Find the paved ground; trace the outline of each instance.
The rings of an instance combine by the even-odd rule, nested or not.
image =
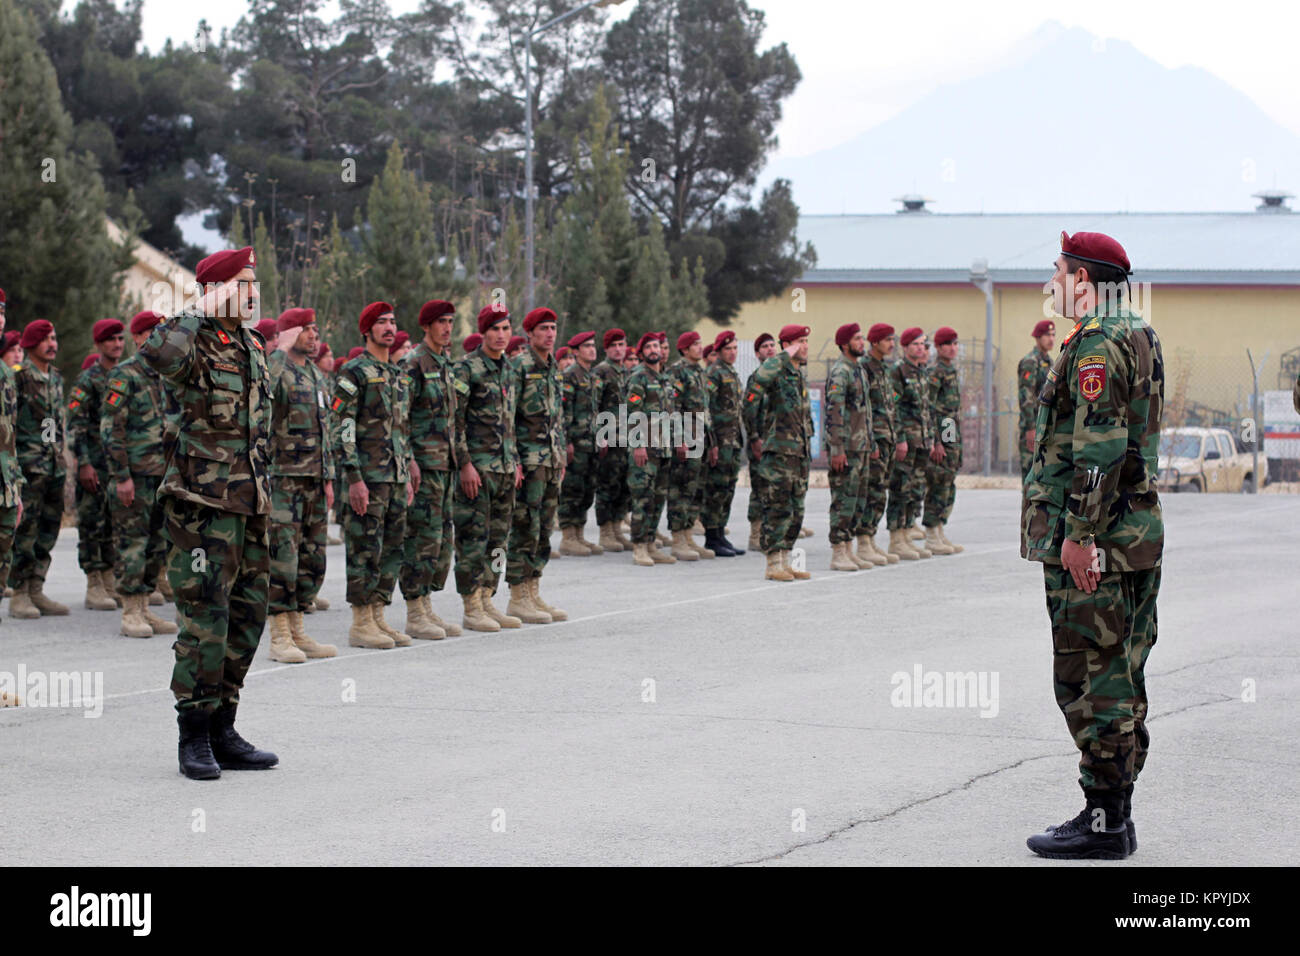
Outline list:
[[[949,534],[967,546],[965,554],[852,574],[828,572],[827,491],[809,494],[808,583],[764,583],[760,555],[638,570],[627,554],[557,561],[546,577],[545,595],[571,612],[570,622],[376,652],[347,648],[342,548],[331,548],[327,593],[337,609],[306,618],[317,638],[341,645],[338,659],[274,666],[260,652],[245,690],[240,729],[282,757],[279,769],[196,784],[177,775],[168,641],[118,638],[116,614],[82,610],[73,531],[63,533],[47,593],[75,607],[70,617],[0,625],[0,671],[102,670],[105,700],[98,720],[67,708],[0,710],[0,765],[6,770],[0,836],[8,864],[308,863],[313,864],[1046,864],[1023,848],[1026,835],[1076,813],[1075,754],[1052,698],[1048,631],[1039,569],[1018,558],[1016,492],[961,491]],[[1135,801],[1142,865],[1292,863],[1293,840],[1280,838],[1298,811],[1296,570],[1300,563],[1300,497],[1169,496],[1160,637],[1149,664],[1153,751]],[[970,708],[892,707],[892,674],[925,671],[975,671],[999,678],[996,716]],[[446,592],[434,604],[447,617],[458,605]],[[1243,702],[1243,682],[1253,682],[1255,702]]]

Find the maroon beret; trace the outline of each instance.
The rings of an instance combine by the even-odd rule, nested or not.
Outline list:
[[[1038,321],[1034,327],[1032,333],[1032,337],[1037,338],[1045,334],[1051,333],[1055,333],[1055,326],[1053,321],[1046,319]]]
[[[314,361],[320,361],[331,353],[331,350],[327,342],[321,341],[314,357]]]
[[[616,342],[626,340],[626,334],[623,329],[615,328],[611,328],[604,333],[602,340],[602,347],[607,350]]]
[[[595,335],[595,331],[584,331],[572,336],[567,343],[567,347],[574,349],[589,341],[594,340]]]
[[[409,334],[403,330],[399,330],[396,334],[390,350],[395,351],[407,344],[410,340]]]
[[[735,331],[726,330],[719,333],[715,339],[713,345],[714,351],[719,351],[736,339]]]
[[[505,350],[508,352],[513,351],[518,348],[524,348],[527,344],[527,340],[525,337],[518,335],[514,335],[510,339]]]
[[[428,326],[438,318],[454,314],[455,308],[452,303],[444,300],[432,300],[423,304],[418,317],[418,324],[422,327]]]
[[[769,332],[764,332],[757,337],[754,343],[754,348],[756,355],[765,343],[774,341],[774,337]]]
[[[531,332],[538,325],[544,322],[550,322],[557,323],[558,319],[556,313],[549,308],[543,307],[533,309],[524,317],[523,327],[526,332]]]
[[[284,311],[274,323],[273,333],[277,334],[293,328],[302,328],[315,324],[315,313],[313,309],[305,308],[292,308]],[[259,332],[263,323],[259,322]],[[266,332],[262,333],[267,336]]]
[[[354,346],[347,354],[347,361],[350,361],[364,352],[365,348],[362,346]]]
[[[258,321],[254,328],[267,340],[277,335],[277,319],[265,318]]]
[[[40,344],[54,329],[52,323],[44,319],[36,319],[29,323],[23,330],[20,341],[21,348],[30,349]]]
[[[861,330],[859,323],[847,323],[838,328],[835,335],[835,342],[837,346],[843,348],[852,340],[853,336],[859,333]]]
[[[1124,249],[1120,243],[1108,235],[1092,232],[1078,232],[1071,236],[1063,230],[1060,239],[1062,253],[1076,259],[1119,268],[1127,275],[1131,273],[1130,262]]]
[[[680,334],[676,343],[678,351],[684,352],[687,349],[700,340],[700,336],[697,332],[691,331]]]
[[[933,341],[936,346],[940,346],[952,343],[958,341],[958,333],[950,327],[945,326],[938,329],[934,334]]]
[[[867,337],[869,342],[873,344],[890,337],[895,333],[894,327],[886,323],[875,323],[870,327]]]
[[[555,356],[557,360],[559,360],[569,356],[571,351],[570,347],[566,345],[567,346],[562,346],[556,351]],[[592,333],[593,337],[594,333]]]
[[[481,345],[483,339],[481,334],[477,333],[473,333],[466,337],[462,344],[463,351],[467,353],[474,351]]]
[[[368,333],[380,316],[394,312],[393,306],[387,302],[377,301],[369,304],[361,312],[358,325],[360,334],[364,336]]]
[[[702,357],[706,358],[710,355],[715,351],[714,345],[710,343],[711,344],[706,344],[702,350]]]
[[[81,368],[83,371],[89,368],[97,362],[101,358],[100,353],[90,353],[83,361]]]
[[[255,256],[252,246],[236,250],[225,250],[206,257],[199,262],[195,269],[196,281],[202,284],[224,282],[231,279],[246,267],[256,267]]]
[[[95,322],[92,328],[92,340],[97,344],[115,335],[120,334],[124,331],[125,325],[117,318],[105,318]]]
[[[783,326],[778,335],[778,340],[783,345],[798,338],[810,335],[811,330],[807,326],[796,324],[788,324]]]
[[[6,303],[6,296],[4,290],[0,287],[0,304]]]
[[[645,346],[650,342],[659,342],[659,333],[653,332],[646,332],[639,339],[636,346],[636,351],[639,355],[643,351]]]
[[[902,332],[900,338],[901,345],[906,346],[910,344],[917,339],[922,337],[924,333],[920,327],[910,327]]]
[[[9,331],[4,333],[3,340],[3,344],[0,349],[7,351],[16,346],[20,346],[21,338],[21,334],[17,331]]]
[[[492,304],[483,308],[479,313],[477,319],[477,326],[479,333],[483,333],[504,319],[508,319],[510,314],[508,310],[504,305]]]
[[[155,311],[140,311],[131,319],[129,328],[132,334],[138,335],[151,330],[165,318],[162,314]]]
[[[668,341],[668,337],[666,331],[660,331],[655,333],[656,338],[662,343],[666,344]]]

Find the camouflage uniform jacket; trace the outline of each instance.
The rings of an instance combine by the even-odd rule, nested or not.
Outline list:
[[[167,466],[163,448],[164,414],[164,385],[158,374],[136,354],[117,365],[110,374],[100,416],[99,431],[102,443],[107,453],[107,471],[112,482],[123,482],[135,475],[162,477]]]
[[[841,454],[860,455],[871,452],[872,411],[865,372],[858,363],[841,355],[834,363],[827,381],[823,417],[823,432],[830,456],[836,456]]]
[[[1048,354],[1035,347],[1019,361],[1017,374],[1019,409],[1019,435],[1022,442],[1026,432],[1035,428],[1039,401],[1039,396],[1052,362]]]
[[[720,358],[707,371],[707,385],[709,396],[709,414],[715,442],[721,448],[741,448],[741,414],[742,394],[738,375],[735,368]]]
[[[66,436],[66,425],[64,412],[63,381],[57,369],[51,364],[48,373],[40,373],[29,356],[24,361],[15,374],[18,403],[16,426],[16,451],[23,474],[58,476],[67,473],[64,455]],[[46,423],[53,424],[52,441],[46,440]]]
[[[1058,565],[1064,538],[1086,545],[1091,538],[1105,555],[1105,571],[1150,569],[1160,564],[1163,544],[1162,514],[1156,488],[1157,462],[1164,394],[1164,367],[1159,339],[1146,321],[1115,302],[1105,314],[1087,314],[1065,340],[1041,392],[1035,435],[1035,453],[1024,487],[1021,555],[1029,559]]]
[[[411,383],[411,444],[415,459],[421,471],[450,471],[453,467],[453,430],[456,414],[456,394],[452,364],[445,354],[435,352],[422,342],[402,359]]]
[[[270,381],[263,337],[252,328],[241,327],[228,331],[217,319],[189,310],[157,325],[138,353],[169,384],[180,410],[174,446],[159,493],[228,512],[247,515],[269,513],[271,505],[268,471],[268,434],[271,422]]]
[[[522,466],[527,469],[543,466],[558,468],[564,466],[566,459],[566,444],[561,374],[552,353],[543,359],[529,346],[516,360],[515,375],[516,379],[515,434],[518,453]]]
[[[491,359],[481,346],[455,364],[454,369],[456,395],[454,437],[458,468],[470,463],[480,472],[513,474],[519,464],[515,435],[515,414],[517,390],[517,369],[503,354],[499,359]]]
[[[631,372],[623,367],[621,363],[614,363],[607,358],[593,367],[592,372],[599,383],[598,412],[611,414],[617,421],[621,406],[625,404],[627,382]]]
[[[881,359],[875,358],[869,352],[858,361],[866,377],[871,412],[872,436],[873,443],[882,454],[891,454],[896,441],[894,392],[889,366]]]
[[[807,383],[803,372],[787,352],[783,351],[764,362],[755,372],[746,393],[742,412],[748,440],[761,439],[763,455],[775,453],[810,458],[811,440],[814,431]]]
[[[930,447],[933,439],[931,431],[931,416],[929,406],[926,369],[905,359],[893,367],[891,376],[895,397],[895,421],[898,440],[907,441],[910,447]]]
[[[68,406],[69,437],[72,451],[78,468],[89,463],[101,474],[105,472],[107,465],[104,446],[101,440],[100,419],[102,404],[108,381],[113,372],[105,368],[100,360],[96,360],[94,364],[80,373],[69,395]]]
[[[697,364],[689,361],[683,357],[674,362],[667,370],[667,376],[675,392],[674,401],[676,410],[683,413],[683,419],[688,412],[694,417],[700,418],[704,421],[705,450],[716,443],[709,415],[709,395],[704,370]]]
[[[337,376],[330,410],[333,414],[334,444],[337,466],[341,468],[345,488],[359,481],[369,483],[403,483],[409,480],[412,457],[410,445],[410,392],[408,376],[403,369],[366,351],[345,364]]]
[[[567,441],[575,446],[576,450],[594,450],[596,420],[605,383],[595,374],[595,367],[585,370],[577,360],[563,374],[564,431]]]
[[[0,361],[0,484],[3,488],[2,505],[13,508],[20,499],[24,480],[16,452],[17,389],[13,370]]]
[[[935,441],[950,445],[961,445],[960,415],[961,401],[959,372],[957,367],[939,359],[928,371],[929,401],[931,412],[931,433]]]
[[[335,473],[331,441],[328,384],[323,373],[309,360],[298,366],[283,350],[275,350],[268,359],[272,382],[272,416],[270,474],[274,477],[299,477],[333,480]]]
[[[629,422],[628,431],[628,448],[646,447],[652,456],[667,457],[672,454],[671,444],[674,436],[663,434],[663,425],[655,422],[666,422],[666,417],[676,410],[673,386],[665,373],[657,371],[645,364],[639,364],[632,372],[627,381],[627,397],[628,415],[638,414],[646,416],[644,430]],[[657,419],[650,417],[657,414],[662,417]]]

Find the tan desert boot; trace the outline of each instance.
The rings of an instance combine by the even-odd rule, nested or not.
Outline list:
[[[876,551],[872,537],[866,534],[861,534],[856,537],[857,548],[855,558],[860,564],[864,562],[873,567],[878,566],[884,566],[889,563],[887,558]]]
[[[905,532],[904,536],[914,551],[922,558],[934,557],[934,552],[930,551],[926,546],[923,539],[919,541],[914,540]]]
[[[337,656],[337,649],[334,645],[318,643],[306,633],[302,611],[288,612],[290,632],[294,645],[302,651],[309,659],[324,658],[331,658]]]
[[[407,614],[405,628],[405,632],[415,639],[438,640],[446,637],[445,631],[432,622],[427,616],[422,600],[418,598],[406,600],[406,608]]]
[[[591,555],[601,555],[605,550],[601,544],[585,539],[584,530],[586,530],[582,525],[573,529],[577,541],[588,549]]]
[[[153,629],[144,618],[145,594],[124,595],[124,607],[121,620],[120,633],[125,636],[136,638],[148,638],[154,635]]]
[[[671,554],[660,549],[659,542],[647,542],[645,546],[649,555],[654,563],[659,564],[676,564],[678,559]]]
[[[624,551],[631,551],[633,548],[633,543],[630,538],[630,526],[620,522],[612,522],[611,524],[614,535],[622,546]]]
[[[476,589],[468,595],[463,595],[464,612],[462,623],[465,628],[469,630],[484,632],[497,632],[501,629],[499,624],[484,612],[481,602],[481,589]]]
[[[550,615],[553,621],[561,621],[568,620],[567,611],[552,606],[540,596],[540,576],[529,579],[530,592],[535,605]]]
[[[888,552],[903,560],[919,560],[921,556],[911,545],[904,529],[889,530],[890,540]]]
[[[614,529],[614,525],[611,521],[600,526],[600,531],[598,541],[603,551],[613,553],[619,553],[625,550]]]
[[[793,566],[791,557],[792,552],[788,550],[780,552],[784,568],[790,573],[795,580],[806,580],[810,578],[811,574],[805,570],[801,570]]]
[[[313,600],[314,610],[319,610],[324,611],[330,609],[330,602],[318,594]]]
[[[859,571],[863,568],[853,559],[848,542],[838,542],[832,544],[832,554],[829,568],[834,571]]]
[[[946,555],[954,553],[950,546],[945,543],[939,535],[939,530],[937,526],[932,526],[928,528],[924,541],[925,548],[935,554],[942,555]]]
[[[692,535],[704,535],[707,530],[703,527],[701,519],[697,517],[689,532]]]
[[[43,594],[43,583],[33,579],[28,582],[28,593],[32,603],[39,611],[42,616],[64,616],[69,614],[68,607],[50,599]]]
[[[152,606],[160,606],[165,605],[166,601],[160,591],[156,589],[147,595],[147,603]]]
[[[799,537],[804,538],[813,537],[815,533],[813,530],[805,526],[802,526],[800,532]]]
[[[655,533],[655,540],[660,545],[671,546],[673,542],[672,538],[669,534],[656,530]]]
[[[349,646],[377,649],[390,649],[395,646],[393,641],[375,625],[370,605],[351,605],[353,616],[353,621],[349,631]]]
[[[10,616],[19,619],[37,619],[42,616],[40,611],[31,601],[27,583],[22,583],[15,586],[10,605]]]
[[[715,552],[711,549],[702,546],[696,543],[693,539],[694,532],[684,532],[684,539],[691,549],[692,548],[701,559],[711,559],[716,557]]]
[[[793,581],[795,576],[786,568],[782,560],[782,552],[774,551],[766,555],[765,579],[779,581]]]
[[[688,532],[684,531],[674,531],[672,535],[671,556],[680,561],[698,561],[700,556],[691,545],[689,541]]]
[[[433,611],[430,595],[426,594],[420,598],[424,608],[426,616],[437,626],[443,630],[446,635],[450,637],[459,636],[462,632],[460,626],[444,620]]]
[[[480,588],[480,599],[482,607],[484,613],[498,624],[502,628],[520,628],[523,620],[508,614],[504,613],[495,607],[491,601],[493,594],[492,590],[486,587]]]
[[[634,564],[638,566],[647,567],[653,566],[656,562],[649,553],[647,544],[643,542],[638,542],[633,545],[633,556]]]
[[[964,547],[951,541],[946,534],[946,522],[938,525],[939,533],[939,537],[952,549],[952,553],[960,553],[964,551]]]
[[[18,696],[7,691],[0,691],[0,708],[21,706],[21,700]]]
[[[904,530],[906,531],[910,540],[923,540],[925,537],[925,530],[914,520],[910,525],[906,526]]]
[[[174,602],[174,592],[166,576],[165,571],[161,571],[158,577],[156,591],[160,593],[166,602]]]
[[[870,543],[873,553],[885,558],[889,565],[898,564],[900,560],[899,556],[891,553],[886,550],[882,550],[876,542],[875,532],[870,533]]]
[[[283,663],[304,663],[307,659],[306,654],[294,645],[291,635],[287,612],[269,615],[268,621],[271,640],[270,641],[269,656],[272,661]]]
[[[761,521],[750,521],[750,532],[748,544],[748,550],[758,552],[761,548]]]
[[[507,606],[506,613],[525,623],[536,624],[545,624],[553,622],[551,616],[533,603],[530,588],[526,580],[518,583],[509,585],[511,596]]]
[[[117,604],[104,588],[102,576],[103,572],[99,571],[87,572],[87,589],[84,601],[84,608],[94,610],[117,610]]]
[[[565,556],[588,556],[592,553],[585,543],[578,538],[577,529],[572,527],[568,527],[561,530],[562,539],[559,553]]]
[[[395,646],[409,646],[412,642],[411,636],[392,627],[384,620],[384,610],[385,606],[382,601],[377,601],[371,604],[372,616],[377,629],[394,642]]]
[[[113,569],[109,569],[101,572],[101,581],[108,596],[114,600],[116,607],[120,609],[124,607],[124,601],[117,589],[117,583]]]
[[[160,617],[154,614],[150,611],[147,603],[141,602],[141,612],[147,624],[149,624],[154,634],[173,634],[178,632],[178,626],[173,622]]]

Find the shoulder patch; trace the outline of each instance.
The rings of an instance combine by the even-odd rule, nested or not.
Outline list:
[[[1103,392],[1106,382],[1106,361],[1104,355],[1093,354],[1082,357],[1078,364],[1078,381],[1080,392],[1084,399],[1090,402],[1095,401]]]
[[[454,379],[454,386],[457,392],[463,395],[469,394],[470,390],[470,385],[466,382],[458,378]]]
[[[355,395],[357,391],[357,386],[349,377],[341,376],[337,382],[338,387],[350,395]]]

